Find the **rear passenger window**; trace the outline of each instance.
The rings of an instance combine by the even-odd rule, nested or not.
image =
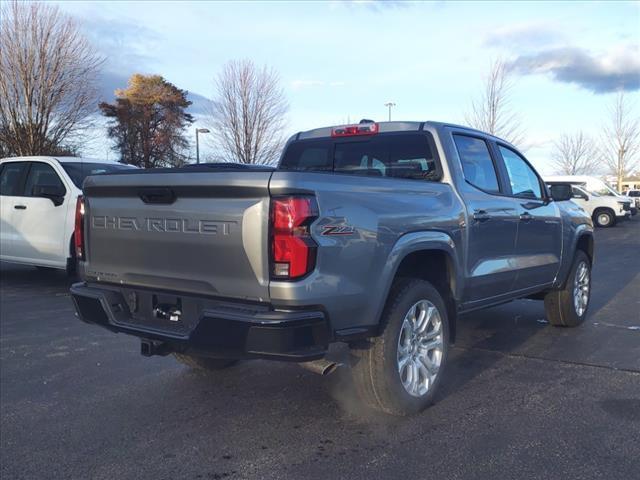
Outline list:
[[[287,147],[285,155],[280,165],[281,170],[308,171],[324,172],[333,170],[333,164],[331,156],[332,152],[332,145],[330,141],[324,140],[306,140],[292,143]]]
[[[334,171],[338,173],[343,173],[360,175],[383,176],[387,175],[387,169],[385,160],[387,156],[387,150],[382,142],[373,140],[358,142],[338,143],[335,145],[334,158]]]
[[[18,196],[22,194],[21,183],[22,177],[27,164],[27,162],[7,162],[2,165],[2,170],[0,174],[0,195],[9,196]]]
[[[473,185],[485,191],[493,193],[499,193],[498,181],[495,168],[486,142],[482,139],[463,135],[453,135],[454,140],[461,161],[464,174],[466,180]]]
[[[66,190],[58,175],[50,165],[39,162],[33,162],[30,169],[25,186],[25,195],[30,196],[34,195],[34,189],[37,187],[56,187],[61,190],[65,191]]]
[[[344,174],[411,179],[439,180],[440,172],[430,144],[425,134],[401,134],[399,135],[386,135],[348,140],[339,139],[335,140],[329,139],[295,142],[290,145],[279,168],[284,170],[334,172]]]
[[[420,135],[388,136],[389,157],[387,164],[388,176],[400,178],[410,178],[435,180],[439,179],[439,174],[435,158],[425,135]]]

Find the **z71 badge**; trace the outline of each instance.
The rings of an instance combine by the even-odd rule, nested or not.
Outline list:
[[[341,235],[351,235],[355,233],[355,227],[348,225],[326,225],[322,227],[322,235],[326,236]]]

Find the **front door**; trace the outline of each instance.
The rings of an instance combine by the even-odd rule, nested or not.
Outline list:
[[[559,210],[556,204],[548,199],[542,182],[535,171],[519,153],[507,146],[498,144],[498,150],[505,167],[514,204],[517,208],[519,217],[515,259],[517,270],[514,286],[515,291],[548,284],[553,282],[560,266],[560,257],[562,249],[562,224]]]

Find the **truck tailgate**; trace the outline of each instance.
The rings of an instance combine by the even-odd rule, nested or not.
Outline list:
[[[105,282],[221,297],[260,301],[268,301],[268,244],[269,182],[272,172],[268,170],[207,172],[179,170],[175,172],[145,172],[89,177],[84,184],[85,204],[85,237],[87,242],[85,272],[87,278]]]

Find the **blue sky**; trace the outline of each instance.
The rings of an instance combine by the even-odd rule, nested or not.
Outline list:
[[[278,71],[290,103],[290,132],[365,118],[386,119],[385,100],[395,101],[393,119],[450,121],[462,124],[471,99],[481,90],[482,77],[492,58],[500,56],[513,63],[517,73],[512,105],[518,110],[527,134],[527,156],[544,172],[550,172],[548,161],[552,141],[559,133],[580,130],[596,135],[615,90],[622,85],[640,107],[640,2],[454,2],[413,3],[361,1],[293,2],[85,2],[57,2],[62,10],[76,16],[106,59],[104,85],[106,92],[135,72],[161,74],[181,88],[206,97],[213,96],[213,79],[227,60],[248,58],[259,64],[267,64]]]

